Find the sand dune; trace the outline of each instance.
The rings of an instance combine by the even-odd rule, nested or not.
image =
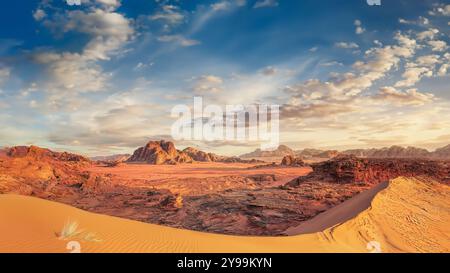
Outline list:
[[[0,195],[0,252],[69,252],[66,247],[69,241],[74,240],[80,243],[82,252],[367,252],[367,242],[378,241],[383,252],[450,252],[450,187],[436,182],[411,179],[398,178],[390,182],[387,188],[383,189],[374,196],[373,191],[355,197],[354,206],[344,203],[324,216],[318,216],[319,224],[315,228],[329,227],[322,232],[282,237],[249,237],[218,235],[170,228],[86,212],[66,205],[30,197],[15,195]],[[63,240],[56,237],[67,221],[76,221],[79,225],[78,229],[85,234],[92,232],[99,241],[87,241],[77,238]],[[359,213],[353,210],[359,206],[364,210]],[[366,209],[363,204],[371,204]]]

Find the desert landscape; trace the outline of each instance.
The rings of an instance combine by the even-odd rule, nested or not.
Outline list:
[[[187,253],[197,253],[200,259],[216,256],[207,253],[235,253],[239,262],[267,255],[274,264],[263,269],[274,269],[282,265],[303,268],[294,255],[270,255],[279,253],[450,253],[450,2],[441,0],[360,0],[344,1],[210,0],[183,1],[177,0],[38,0],[29,1],[3,1],[0,11],[0,253],[47,253],[170,253],[174,255],[154,255],[144,262],[146,268],[156,268],[158,263],[169,269],[201,269],[170,262]],[[229,269],[238,269],[237,261]]]
[[[57,235],[65,225],[72,223],[75,234],[77,228],[89,231],[82,251],[93,252],[237,252],[368,252],[367,243],[378,241],[386,252],[446,252],[450,250],[448,222],[450,215],[450,162],[444,159],[447,155],[440,152],[441,157],[434,159],[411,154],[411,148],[390,148],[398,153],[384,158],[358,157],[347,152],[334,152],[330,158],[308,165],[298,154],[291,154],[284,145],[279,149],[287,153],[281,161],[269,163],[261,160],[221,156],[190,148],[178,151],[172,141],[149,141],[131,155],[94,160],[75,154],[53,151],[35,146],[20,146],[3,149],[0,158],[0,188],[1,226],[0,251],[66,252],[64,245],[70,237],[62,239]],[[268,158],[273,159],[273,154],[267,154]],[[406,151],[410,157],[404,157]]]

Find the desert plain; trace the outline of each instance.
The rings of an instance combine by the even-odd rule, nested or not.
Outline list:
[[[286,154],[281,161],[274,162],[238,157],[224,157],[191,148],[178,151],[173,143],[164,141],[151,141],[127,157],[96,160],[65,152],[57,152],[34,146],[4,148],[0,154],[0,252],[72,252],[75,243],[79,252],[331,252],[450,252],[450,246],[450,165],[445,159],[409,157],[365,157],[333,152],[331,157],[311,160],[307,163],[297,154]],[[278,152],[287,150],[282,146]]]

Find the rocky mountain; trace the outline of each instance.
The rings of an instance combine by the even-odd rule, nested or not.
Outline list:
[[[409,147],[394,146],[377,149],[358,149],[343,151],[342,154],[353,155],[358,157],[369,158],[407,158],[440,159],[450,159],[450,145],[442,148],[436,149],[433,153],[425,149],[413,147],[409,146]]]
[[[112,162],[124,162],[129,159],[131,155],[129,154],[114,154],[116,155],[102,156],[96,156],[89,158],[93,161]]]
[[[32,158],[38,160],[53,160],[73,162],[85,162],[87,163],[91,161],[87,158],[80,155],[64,152],[55,152],[47,149],[31,145],[33,146],[17,146],[9,148],[5,148],[3,153],[10,157],[15,158],[26,158],[24,157]]]
[[[267,157],[283,157],[289,155],[293,156],[296,154],[295,153],[292,149],[285,145],[281,145],[277,148],[278,149],[265,151],[260,149],[259,148],[254,151],[240,156],[242,158]]]
[[[195,161],[204,162],[214,162],[219,161],[222,159],[224,159],[224,157],[211,153],[207,153],[192,147],[188,147],[183,150],[184,154],[185,153],[189,156]]]
[[[316,158],[322,158],[327,159],[335,157],[340,154],[339,153],[337,150],[328,150],[310,149],[306,149],[302,150],[296,151],[296,156],[301,157],[305,159]]]
[[[187,153],[177,150],[173,142],[161,140],[162,141],[152,141],[148,142],[145,146],[141,147],[134,151],[133,155],[126,162],[136,162],[152,164],[159,165],[163,164],[167,164],[188,163],[194,161]]]
[[[300,158],[288,155],[283,158],[281,162],[281,166],[298,167],[302,167],[306,166],[305,162]]]
[[[176,149],[173,142],[161,140],[162,141],[151,141],[143,147],[138,148],[126,162],[133,163],[145,163],[158,165],[165,164],[191,163],[194,162],[211,162],[234,163],[260,163],[256,160],[247,160],[236,157],[231,157],[223,156],[212,153],[207,153],[192,147],[188,147],[181,151]]]
[[[0,192],[10,192],[29,195],[41,192],[44,194],[50,194],[54,191],[59,191],[59,186],[70,189],[73,186],[78,187],[82,181],[88,180],[88,176],[82,170],[91,166],[92,162],[83,156],[65,152],[56,152],[35,146],[16,146],[18,147],[6,148],[0,155]]]
[[[432,154],[434,158],[446,159],[450,159],[450,145],[448,145],[446,146],[435,150]]]
[[[306,181],[327,181],[335,183],[344,183],[377,184],[381,182],[385,182],[401,176],[408,177],[417,177],[426,176],[441,182],[450,183],[450,162],[430,160],[428,159],[372,158],[359,158],[353,155],[342,155],[333,159],[323,162],[312,164],[313,172],[307,176],[298,178],[287,184],[290,186],[297,186]]]

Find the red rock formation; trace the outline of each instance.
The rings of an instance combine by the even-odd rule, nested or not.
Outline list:
[[[17,158],[21,158],[28,157],[37,159],[50,160],[54,160],[74,162],[85,162],[87,163],[91,161],[88,158],[78,155],[65,152],[55,152],[48,149],[38,147],[33,145],[31,146],[18,146],[6,149],[6,155],[10,157]]]
[[[407,147],[395,146],[387,147],[379,149],[357,149],[344,151],[341,153],[348,155],[354,155],[359,157],[372,158],[401,158],[424,159],[450,159],[450,144],[449,146],[438,149],[434,152],[430,152],[425,149],[413,147]]]
[[[126,162],[132,163],[137,162],[160,165],[158,164],[176,164],[181,163],[204,162],[212,162],[235,163],[258,163],[262,161],[254,160],[246,160],[235,157],[229,157],[217,155],[213,153],[209,153],[190,147],[187,148],[182,151],[177,150],[172,142],[162,140],[160,141],[150,141],[146,146],[138,148]]]
[[[150,141],[143,147],[138,148],[133,154],[126,162],[138,162],[158,165],[163,164],[169,164],[186,163],[194,161],[189,155],[183,152],[176,150],[175,145],[171,142],[162,140],[160,141]]]
[[[280,145],[277,149],[273,150],[264,151],[260,149],[257,149],[253,152],[245,154],[240,156],[242,158],[262,157],[282,157],[287,155],[291,155],[294,156],[295,152],[287,146],[285,145]]]
[[[283,157],[281,164],[283,166],[298,167],[302,167],[306,166],[305,162],[300,158],[299,157],[295,157],[290,155]]]
[[[326,181],[336,183],[358,183],[375,184],[393,179],[400,176],[411,177],[427,176],[442,182],[450,182],[450,163],[442,161],[423,160],[417,159],[388,159],[358,158],[354,156],[340,156],[334,159],[312,165],[313,172],[307,176],[296,179],[288,183],[288,186],[298,186],[301,182],[314,180],[321,181]]]
[[[212,153],[207,153],[200,150],[196,149],[192,147],[189,147],[183,150],[183,152],[187,154],[189,156],[195,161],[204,162],[211,162],[218,161],[219,157],[219,156]]]

